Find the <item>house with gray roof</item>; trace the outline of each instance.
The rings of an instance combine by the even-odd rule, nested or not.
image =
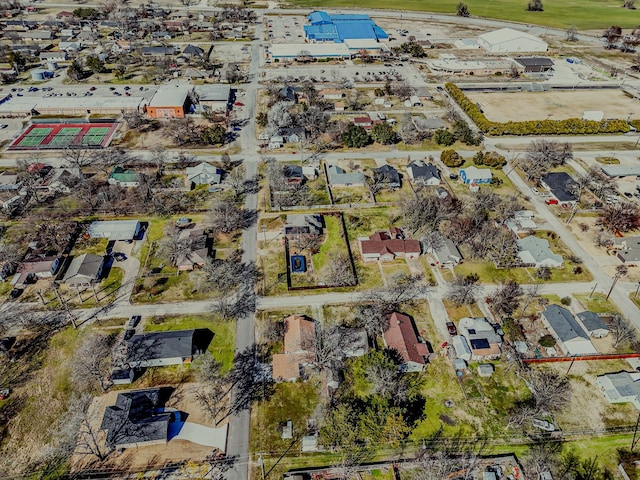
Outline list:
[[[577,182],[568,174],[565,172],[551,172],[542,176],[540,182],[543,187],[551,193],[552,197],[561,203],[575,203],[578,199],[573,190],[577,187]]]
[[[621,260],[621,262],[627,265],[636,265],[640,264],[640,236],[632,236],[628,237],[615,238],[613,248],[617,250],[616,256]]]
[[[141,226],[140,221],[136,220],[113,220],[111,221],[95,221],[89,226],[88,233],[91,238],[107,238],[110,240],[128,240],[135,239],[140,232]]]
[[[71,262],[63,278],[63,283],[69,286],[77,287],[82,286],[88,286],[98,281],[102,273],[104,264],[104,257],[96,255],[85,253],[74,258]]]
[[[542,322],[556,341],[561,350],[568,356],[597,354],[598,352],[590,341],[589,336],[568,310],[556,304],[551,304],[545,308],[541,315]]]
[[[310,236],[320,236],[323,232],[323,220],[321,215],[317,214],[288,214],[286,220],[284,227],[284,231],[285,237]]]
[[[160,388],[152,388],[143,390],[122,392],[118,394],[115,405],[106,407],[100,429],[106,431],[106,445],[112,448],[128,448],[149,445],[167,444],[169,424],[173,419],[175,413],[163,411],[162,392]]]
[[[401,181],[399,173],[395,168],[389,165],[385,164],[380,167],[372,169],[373,174],[373,178],[381,184],[386,188],[392,189],[396,189],[401,187]]]
[[[454,267],[462,262],[463,258],[458,248],[450,239],[445,237],[441,245],[434,249],[432,247],[429,252],[435,256],[436,260],[436,264],[442,268],[445,267]]]
[[[187,179],[190,185],[215,185],[220,184],[223,174],[222,170],[206,162],[202,162],[194,167],[187,167],[186,170]]]
[[[410,179],[416,184],[434,186],[438,186],[441,182],[440,175],[437,167],[432,164],[425,164],[425,162],[421,160],[417,160],[410,163],[407,167],[407,172]]]
[[[131,337],[126,346],[126,362],[129,366],[134,368],[176,365],[191,363],[194,356],[204,353],[212,338],[212,332],[206,328],[196,330],[182,330],[159,332],[148,332]]]
[[[621,372],[605,374],[597,377],[595,382],[609,403],[632,403],[640,411],[640,372],[631,372],[623,371]]]
[[[588,311],[584,311],[576,315],[577,318],[581,323],[587,333],[592,337],[596,338],[600,338],[604,337],[608,335],[610,330],[609,328],[598,314],[594,312]]]
[[[533,267],[537,268],[541,267],[560,268],[563,264],[563,257],[552,252],[549,246],[549,242],[545,239],[542,239],[531,235],[521,239],[516,239],[516,244],[518,248],[518,257],[522,265],[526,267]]]
[[[342,168],[336,165],[330,165],[328,169],[330,182],[333,187],[347,186],[364,186],[365,182],[365,177],[363,173],[359,172],[347,172]]]

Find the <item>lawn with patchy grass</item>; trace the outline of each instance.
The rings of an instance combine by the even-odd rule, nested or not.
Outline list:
[[[611,302],[607,300],[605,295],[601,293],[595,293],[592,295],[586,294],[573,294],[572,296],[583,305],[585,309],[589,310],[596,313],[620,313],[619,309]]]
[[[466,2],[470,15],[540,25],[564,29],[574,24],[578,29],[603,29],[613,25],[631,28],[638,23],[638,16],[636,11],[624,9],[621,2],[616,0],[586,0],[579,2],[571,0],[557,0],[553,2],[544,2],[544,12],[530,12],[526,10],[526,2],[515,0],[499,0],[488,2],[481,0],[469,0]],[[439,2],[435,0],[402,0],[391,3],[380,0],[371,0],[365,5],[369,9],[385,9],[422,11],[449,14],[456,15],[456,2]],[[332,8],[350,7],[357,8],[362,6],[354,0],[286,0],[289,5],[296,6]]]
[[[224,369],[230,369],[233,363],[235,344],[235,323],[230,321],[224,321],[216,314],[210,314],[208,315],[197,315],[173,317],[156,317],[148,320],[145,324],[145,331],[166,331],[190,329],[202,329],[207,328],[213,332],[214,336],[207,350],[215,357],[213,358],[222,363]]]
[[[450,321],[455,321],[465,317],[482,317],[484,316],[476,303],[469,305],[464,305],[458,306],[454,305],[451,301],[445,298],[443,299],[443,303],[448,314]]]
[[[320,246],[318,253],[311,257],[314,269],[318,273],[322,272],[331,256],[339,252],[347,254],[346,245],[342,233],[341,218],[330,215],[324,215],[323,218],[325,225],[324,236],[324,240]]]
[[[492,261],[484,261],[466,260],[454,268],[455,276],[462,277],[472,274],[478,274],[480,283],[500,283],[513,280],[521,284],[533,283],[535,280],[533,269],[523,268],[506,268],[498,269]]]

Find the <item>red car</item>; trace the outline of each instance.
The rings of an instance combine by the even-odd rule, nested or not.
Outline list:
[[[3,400],[9,397],[11,390],[8,388],[3,388],[1,389],[0,390],[0,400]]]
[[[549,205],[557,205],[559,203],[557,199],[553,199],[553,198],[545,201],[546,204]]]
[[[243,103],[239,102],[235,102],[234,105],[239,107],[243,107],[244,105]]]
[[[457,328],[453,322],[448,322],[446,323],[447,329],[448,331],[451,336],[453,336],[457,335]]]

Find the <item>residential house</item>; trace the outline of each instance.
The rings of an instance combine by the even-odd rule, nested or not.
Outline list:
[[[640,236],[631,236],[629,237],[625,237],[615,238],[613,247],[617,252],[617,257],[624,263],[628,265],[636,265],[640,264]]]
[[[308,319],[299,315],[292,315],[284,319],[286,328],[284,338],[284,352],[279,354],[274,354],[272,359],[273,369],[273,378],[277,381],[295,381],[299,378],[305,378],[309,368],[313,368],[316,360],[316,331],[314,321]]]
[[[285,140],[283,136],[279,135],[275,135],[270,137],[269,142],[267,148],[272,149],[278,149],[283,147],[285,142]]]
[[[494,364],[479,364],[477,368],[478,370],[478,375],[481,377],[491,377],[493,374],[495,369],[493,365]]]
[[[589,336],[579,324],[568,310],[556,304],[553,304],[546,307],[541,316],[542,322],[556,340],[557,344],[566,356],[597,354],[597,351],[591,342]]]
[[[540,267],[561,268],[563,264],[563,257],[552,252],[549,246],[549,242],[545,239],[542,239],[531,235],[521,239],[516,239],[516,244],[518,248],[518,257],[522,266],[539,268]]]
[[[500,348],[502,340],[493,327],[485,318],[473,318],[467,317],[461,319],[458,323],[458,329],[462,338],[466,341],[470,348],[471,354],[471,360],[495,359],[499,357],[501,352]]]
[[[336,165],[330,165],[328,169],[330,184],[335,187],[346,186],[364,186],[365,182],[365,177],[363,173],[359,172],[351,172],[347,173],[344,169]]]
[[[61,50],[72,53],[73,52],[77,52],[81,50],[83,45],[81,41],[60,41],[57,47]]]
[[[212,337],[212,332],[206,328],[197,330],[183,330],[156,332],[148,332],[136,335],[127,341],[125,362],[132,368],[151,367],[186,364],[192,362],[194,356],[203,354],[206,350]]]
[[[29,30],[25,32],[18,32],[18,35],[21,40],[28,41],[35,41],[40,42],[45,41],[49,41],[53,40],[54,36],[53,32],[49,30]]]
[[[473,185],[487,184],[491,183],[492,179],[492,171],[488,168],[478,168],[474,166],[463,168],[459,171],[461,181],[468,185]]]
[[[209,237],[203,229],[186,229],[179,232],[179,240],[188,243],[188,250],[180,254],[176,259],[176,266],[179,271],[192,271],[195,267],[202,268],[210,255],[210,244]]]
[[[60,258],[56,256],[49,256],[45,257],[37,257],[24,260],[18,264],[15,274],[10,283],[12,285],[23,285],[27,283],[33,282],[39,279],[50,279],[56,274],[60,266]]]
[[[280,128],[279,133],[286,141],[286,143],[300,143],[306,139],[306,130],[302,127],[287,127],[285,128]]]
[[[633,372],[622,371],[615,373],[608,373],[597,377],[595,382],[609,403],[613,404],[620,403],[632,403],[640,411],[640,372],[635,371]]]
[[[71,262],[62,280],[66,285],[74,287],[87,286],[98,281],[102,273],[104,264],[104,257],[96,255],[85,253],[74,258]]]
[[[394,311],[389,318],[389,327],[383,334],[383,340],[386,347],[393,350],[397,351],[403,361],[398,369],[403,372],[418,372],[423,370],[428,360],[429,352],[427,344],[422,340],[418,338],[416,327],[411,317]]]
[[[576,316],[589,336],[596,338],[602,338],[608,335],[610,330],[609,328],[597,313],[589,311],[585,311],[577,314]]]
[[[296,102],[297,100],[296,92],[294,88],[295,87],[289,86],[288,85],[283,87],[279,90],[279,96],[281,100],[291,101]]]
[[[522,210],[514,213],[514,216],[505,222],[505,226],[511,230],[515,234],[521,236],[526,236],[531,234],[537,227],[536,223],[533,221],[534,213],[528,210]]]
[[[409,239],[405,239],[403,233],[400,229],[392,227],[388,232],[380,231],[373,234],[368,237],[360,237],[358,239],[363,260],[373,260],[388,261],[397,258],[411,258],[418,257],[421,251],[420,241]]]
[[[151,33],[151,39],[154,40],[171,40],[173,36],[169,31],[156,31]]]
[[[434,116],[421,117],[423,116],[412,115],[411,120],[413,124],[417,131],[424,132],[432,132],[441,128],[446,128],[446,123],[438,117]]]
[[[544,57],[521,57],[519,58],[515,58],[514,60],[518,66],[518,70],[522,73],[544,73],[553,70],[554,63],[550,58]]]
[[[162,397],[160,388],[152,388],[143,390],[122,392],[118,394],[115,405],[106,407],[100,429],[106,431],[106,444],[111,448],[129,448],[150,445],[162,445],[167,443],[168,437],[169,425],[174,418],[174,413],[163,409]]]
[[[41,52],[39,55],[39,59],[41,63],[45,63],[49,61],[63,62],[67,60],[67,52],[62,50],[60,51],[51,51]]]
[[[285,165],[283,168],[283,175],[285,180],[287,184],[291,184],[295,185],[304,183],[305,179],[305,176],[303,172],[303,167],[298,165]]]
[[[88,235],[92,238],[107,238],[111,241],[122,240],[131,240],[136,238],[141,232],[141,225],[139,220],[113,220],[109,221],[96,221],[91,224],[88,229]]]
[[[409,177],[415,184],[431,186],[438,186],[441,182],[440,175],[437,167],[432,164],[425,164],[425,162],[421,160],[417,160],[410,163],[407,167],[407,172]]]
[[[202,162],[193,167],[187,167],[186,170],[187,180],[190,185],[219,185],[222,179],[223,171],[220,169],[206,162]]]
[[[469,362],[472,357],[472,353],[469,345],[465,338],[460,335],[452,336],[452,345],[454,349],[457,358]]]
[[[374,179],[389,189],[397,189],[401,187],[401,181],[400,176],[397,170],[393,167],[386,164],[380,167],[372,169],[373,173]]]
[[[21,188],[22,184],[18,179],[18,175],[14,174],[11,174],[6,171],[2,171],[0,174],[0,191],[16,191]]]
[[[323,220],[321,214],[288,214],[286,220],[284,227],[284,233],[285,237],[314,236],[321,236],[323,232]]]
[[[46,189],[51,193],[63,193],[67,194],[71,192],[71,186],[75,185],[80,179],[82,175],[80,168],[52,168],[47,174],[40,185],[40,188]]]
[[[565,172],[551,172],[542,176],[540,182],[543,187],[551,193],[552,198],[556,199],[560,203],[564,203],[571,204],[575,203],[578,199],[574,192],[578,185],[576,181],[571,176]]]
[[[340,100],[345,97],[345,93],[338,89],[326,88],[328,89],[323,89],[318,92],[318,94],[322,99],[327,100]]]
[[[357,126],[360,126],[364,128],[369,128],[373,125],[372,119],[367,115],[363,115],[365,116],[358,116],[353,118],[353,124]]]
[[[170,56],[176,54],[176,48],[172,46],[168,47],[160,46],[145,46],[141,48],[141,55],[148,57],[159,57]]]
[[[458,248],[449,238],[445,237],[439,246],[435,249],[431,248],[429,252],[433,254],[436,260],[436,264],[442,268],[447,267],[454,267],[462,262],[463,258]]]
[[[181,54],[190,57],[202,57],[205,53],[203,49],[198,46],[190,44],[186,45]]]
[[[118,166],[113,168],[113,169],[108,179],[108,183],[112,185],[116,185],[120,187],[127,188],[138,187],[143,179],[143,175],[131,170]]]

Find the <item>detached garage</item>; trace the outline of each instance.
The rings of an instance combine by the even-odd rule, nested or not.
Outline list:
[[[478,42],[488,53],[508,53],[531,52],[547,52],[548,44],[541,39],[527,33],[508,28],[504,28],[498,30],[479,35]]]

